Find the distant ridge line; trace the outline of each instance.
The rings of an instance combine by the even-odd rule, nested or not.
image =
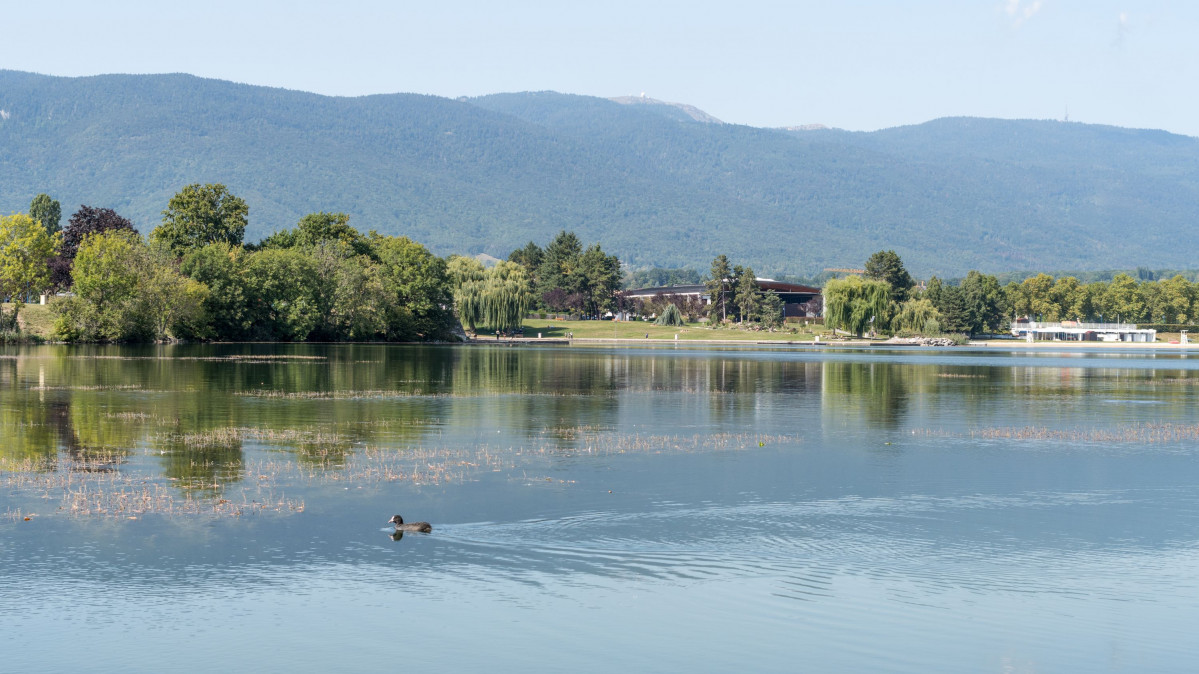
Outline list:
[[[659,105],[672,107],[681,111],[696,121],[711,124],[726,124],[723,121],[694,106],[681,103],[668,102],[646,97],[643,93],[639,96],[623,96],[610,98],[611,101],[625,105]]]

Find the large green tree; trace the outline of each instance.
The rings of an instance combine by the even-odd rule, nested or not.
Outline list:
[[[456,289],[468,281],[482,280],[485,274],[486,269],[482,263],[476,259],[458,255],[451,255],[446,260],[446,273],[452,288]]]
[[[780,296],[775,291],[769,291],[761,294],[758,313],[757,322],[765,327],[774,328],[780,327],[784,324],[785,318],[784,314],[785,308],[784,303]]]
[[[711,320],[723,320],[727,318],[728,310],[728,304],[729,284],[732,277],[732,271],[727,255],[720,254],[713,260],[709,276],[705,282],[705,286],[710,299],[709,315]]]
[[[1000,286],[996,277],[971,270],[960,286],[948,286],[935,277],[931,278],[921,298],[928,300],[939,314],[933,319],[947,331],[974,334],[999,332],[1003,329],[1011,298],[1021,307],[1029,306],[1030,300],[1023,293],[1024,288],[1017,286],[1006,291]],[[905,313],[902,329],[919,330],[913,325],[918,319],[910,313],[918,306],[914,305],[905,312],[901,307],[901,313]],[[1052,286],[1044,286],[1047,292]]]
[[[473,331],[480,327],[501,331],[509,331],[519,329],[534,299],[529,281],[523,266],[510,262],[501,262],[479,274],[479,270],[460,265],[456,271],[461,283],[455,291],[455,301],[461,321]]]
[[[593,244],[584,251],[576,234],[562,230],[542,252],[534,275],[530,280],[533,284],[535,295],[543,304],[553,310],[568,310],[595,315],[615,308],[615,296],[621,284],[620,260],[616,256],[605,254],[599,244]],[[537,249],[527,246],[509,256],[514,263],[530,264],[537,259]]]
[[[891,299],[897,303],[901,303],[908,298],[910,289],[915,285],[912,278],[904,266],[900,256],[892,250],[874,252],[865,264],[865,279],[880,281],[887,283],[890,287]]]
[[[72,281],[72,270],[76,253],[83,240],[89,236],[96,235],[111,231],[122,230],[137,233],[132,222],[108,208],[99,208],[82,205],[69,219],[67,227],[62,231],[63,242],[59,252],[50,262],[52,287],[60,289],[70,288]]]
[[[1005,296],[996,277],[971,270],[960,286],[967,309],[967,330],[970,334],[995,333],[1003,330],[1006,313]]]
[[[125,230],[117,230],[86,237],[80,245],[75,257],[73,295],[55,303],[54,310],[56,314],[55,336],[70,341],[134,341],[150,339],[154,331],[150,319],[139,300],[139,286],[144,268],[145,246],[139,235]]]
[[[761,302],[755,274],[752,268],[745,267],[739,275],[735,292],[736,302],[742,323],[755,320],[758,316]]]
[[[180,272],[178,260],[170,250],[160,246],[141,246],[138,251],[139,273],[137,296],[140,312],[144,314],[153,339],[163,341],[173,337],[190,337],[195,325],[203,323],[205,303],[210,291],[206,285],[186,276]]]
[[[0,312],[0,326],[16,330],[18,314],[26,295],[43,290],[49,282],[50,275],[48,262],[55,253],[61,242],[61,234],[56,232],[51,235],[41,223],[28,215],[19,213],[8,216],[0,216],[0,296],[11,299],[13,303],[11,315],[6,318]]]
[[[586,282],[579,267],[583,249],[578,237],[574,233],[563,230],[556,236],[544,250],[544,254],[537,275],[538,280],[537,291],[543,295],[555,291],[567,296],[582,293]],[[565,307],[550,307],[557,309]]]
[[[374,255],[378,261],[380,278],[388,303],[386,323],[387,339],[407,341],[452,339],[454,326],[452,290],[444,259],[434,255],[422,245],[404,237],[383,236],[375,234],[370,241]]]
[[[941,302],[937,307],[941,316],[942,327],[946,332],[968,334],[973,333],[976,319],[975,309],[965,291],[959,286],[945,286],[941,296]]]
[[[530,275],[535,273],[544,260],[545,254],[543,250],[534,241],[529,241],[524,247],[513,251],[508,257],[508,261],[521,264]]]
[[[898,331],[906,331],[916,333],[923,333],[930,336],[940,332],[942,328],[942,316],[932,301],[924,296],[920,298],[911,298],[898,307],[898,311],[891,321],[892,328]]]
[[[274,247],[285,248],[300,246],[312,247],[325,242],[336,242],[349,248],[356,254],[369,256],[372,251],[367,238],[349,224],[349,216],[343,213],[322,212],[306,214],[299,221],[294,229],[277,232],[263,240],[259,247],[266,248]]]
[[[151,240],[162,242],[180,257],[189,250],[213,243],[228,243],[232,245],[241,245],[247,223],[248,207],[245,201],[229,192],[224,184],[193,184],[185,187],[170,199],[167,209],[162,212],[163,217],[162,224],[151,233]]]
[[[739,301],[738,289],[746,273],[746,268],[741,265],[734,265],[729,277],[728,294],[725,300],[728,306],[728,312],[738,318],[742,312]]]
[[[203,322],[192,326],[192,337],[211,339],[232,340],[246,339],[250,335],[251,321],[247,304],[249,299],[244,272],[246,254],[243,248],[225,243],[214,243],[188,252],[182,259],[180,269],[186,276],[206,285],[210,291],[204,302]]]
[[[599,244],[593,244],[581,255],[579,263],[579,273],[583,276],[582,291],[585,296],[584,310],[589,314],[597,316],[615,308],[615,294],[620,290],[621,282],[620,260],[617,256],[605,254]]]
[[[1082,321],[1088,319],[1093,311],[1089,296],[1084,285],[1080,283],[1078,279],[1072,276],[1058,277],[1051,288],[1052,303],[1056,305],[1061,320]]]
[[[1008,291],[1008,299],[1015,316],[1026,316],[1034,320],[1052,322],[1061,320],[1062,308],[1057,302],[1053,290],[1055,282],[1053,277],[1047,274],[1042,273],[1026,279]]]
[[[30,206],[29,215],[46,229],[48,233],[53,234],[60,231],[61,211],[61,204],[45,193],[41,193],[34,197]]]
[[[1195,286],[1180,274],[1169,279],[1157,281],[1158,293],[1152,310],[1151,321],[1172,324],[1186,324],[1192,319],[1192,308],[1195,298]]]
[[[376,339],[385,337],[388,312],[393,309],[398,298],[387,292],[379,265],[365,255],[356,255],[349,243],[343,240],[327,239],[305,249],[316,263],[316,274],[314,278],[314,294],[320,319],[308,339],[328,341]]]
[[[1146,308],[1146,302],[1137,281],[1127,274],[1121,273],[1115,275],[1107,287],[1100,301],[1100,309],[1104,321],[1129,323],[1143,320]]]
[[[454,305],[459,320],[473,332],[482,320],[482,311],[481,307],[483,283],[487,276],[487,271],[483,264],[476,259],[455,255],[447,259],[447,272],[453,291]],[[510,262],[510,264],[521,264],[518,262]]]
[[[249,298],[248,313],[252,338],[262,340],[305,341],[322,319],[317,294],[317,262],[301,248],[271,248],[248,254],[245,266],[246,291]]]
[[[878,326],[885,325],[891,311],[891,287],[887,282],[876,280],[867,280],[855,275],[842,279],[831,279],[823,289],[827,323],[831,327],[845,330],[861,337],[872,325]]]

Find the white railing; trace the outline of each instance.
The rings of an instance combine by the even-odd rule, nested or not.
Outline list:
[[[1057,322],[1012,322],[1010,327],[1014,330],[1067,328],[1098,331],[1130,331],[1137,330],[1137,324],[1113,323],[1099,323],[1068,321]]]

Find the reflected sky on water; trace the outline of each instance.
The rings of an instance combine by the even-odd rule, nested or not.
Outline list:
[[[1189,631],[1199,617],[1199,419],[1195,418],[1199,360],[1180,353],[671,348],[574,348],[226,345],[182,347],[39,347],[0,351],[0,514],[0,628],[15,636],[3,659],[18,671],[78,669],[319,671],[354,668],[695,671],[1189,671],[1198,652]],[[181,506],[165,512],[71,514],[70,489],[117,489],[154,488]],[[434,523],[434,533],[393,540],[385,521],[394,513]],[[302,509],[245,508],[239,517],[221,508],[266,498],[302,501]]]

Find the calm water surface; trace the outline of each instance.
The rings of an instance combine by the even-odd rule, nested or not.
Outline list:
[[[1194,672],[1199,618],[1199,354],[1106,352],[711,350],[696,348],[566,348],[232,345],[134,349],[45,347],[0,351],[0,620],[2,671],[325,671],[342,669],[643,671]],[[393,540],[384,522],[395,512],[434,523],[434,533]]]

